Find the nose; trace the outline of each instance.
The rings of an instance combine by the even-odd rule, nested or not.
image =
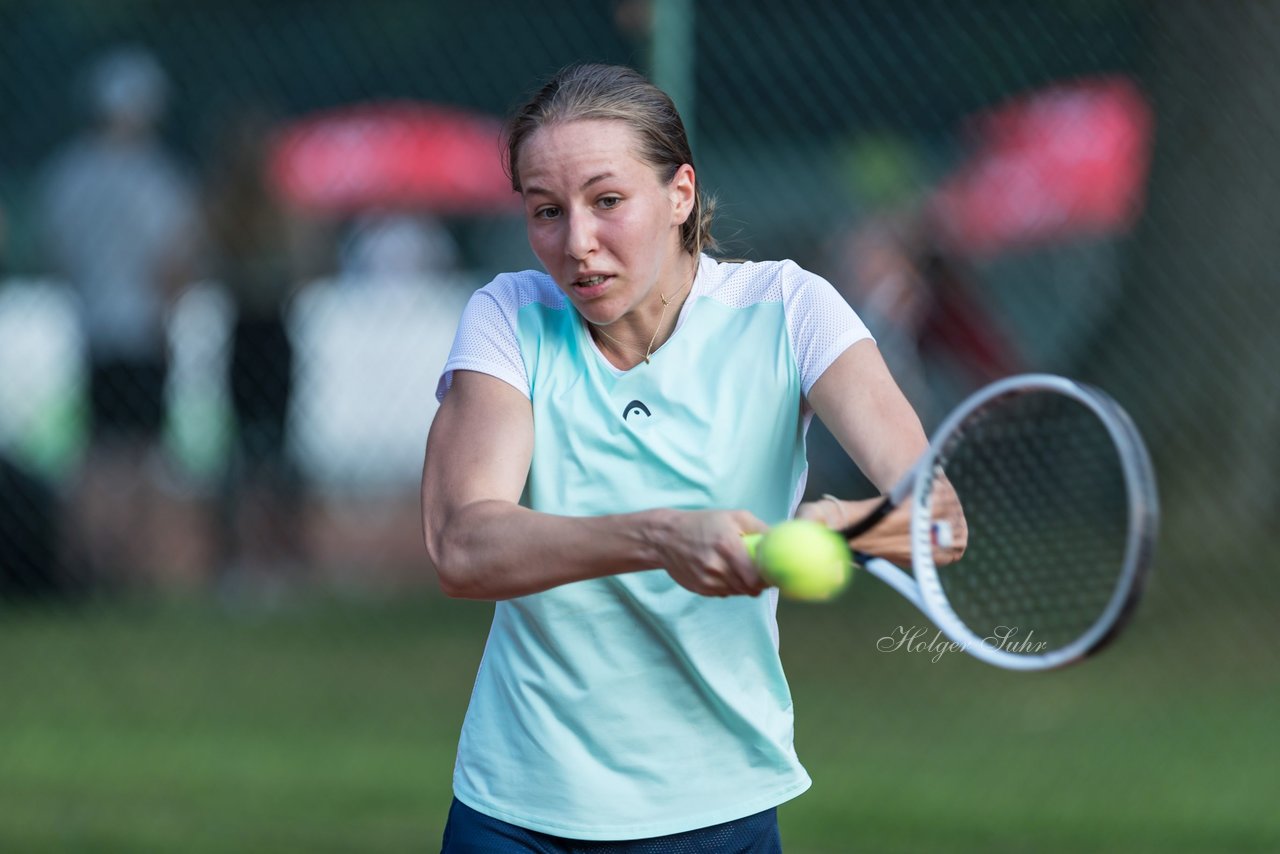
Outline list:
[[[590,214],[580,212],[567,215],[566,251],[573,258],[577,260],[585,260],[597,247],[595,222]]]

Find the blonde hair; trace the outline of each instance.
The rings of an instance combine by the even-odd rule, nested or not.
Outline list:
[[[631,127],[639,142],[639,157],[655,168],[663,183],[670,183],[681,165],[694,163],[683,121],[669,96],[630,67],[596,64],[579,64],[562,69],[510,118],[506,130],[506,166],[514,191],[523,192],[517,163],[521,146],[537,130],[547,125],[586,119],[605,119],[622,121]],[[705,196],[695,184],[694,206],[689,216],[681,226],[681,247],[695,258],[704,251],[715,251],[716,243],[710,232],[715,200]]]

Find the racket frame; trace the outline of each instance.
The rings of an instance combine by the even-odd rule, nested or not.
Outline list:
[[[848,540],[872,528],[910,496],[911,503],[910,533],[913,574],[885,559],[860,552],[855,555],[862,567],[908,599],[952,641],[977,659],[1005,669],[1025,671],[1054,669],[1075,663],[1104,649],[1119,633],[1131,618],[1146,585],[1158,527],[1159,510],[1151,460],[1140,435],[1126,412],[1102,390],[1052,374],[1022,374],[995,382],[974,393],[951,412],[935,432],[928,450],[869,516],[839,532]],[[1048,391],[1060,394],[1088,408],[1106,427],[1119,457],[1125,483],[1128,518],[1124,559],[1112,596],[1098,618],[1078,638],[1061,647],[1030,655],[1005,649],[992,638],[979,637],[957,616],[944,591],[933,556],[932,485],[939,469],[938,460],[954,436],[974,413],[1007,395]]]

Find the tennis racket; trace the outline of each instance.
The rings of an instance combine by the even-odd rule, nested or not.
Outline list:
[[[854,553],[861,566],[905,596],[960,648],[984,662],[1018,671],[1059,668],[1095,654],[1114,641],[1132,617],[1148,579],[1159,517],[1152,466],[1145,446],[1130,418],[1114,400],[1096,388],[1051,375],[1021,375],[1002,380],[977,391],[952,412],[936,432],[926,453],[866,518],[838,533],[848,541],[872,529],[902,502],[910,501],[911,574],[879,556]],[[942,566],[936,558],[967,538],[962,557]]]

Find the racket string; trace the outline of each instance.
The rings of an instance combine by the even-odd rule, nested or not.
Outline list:
[[[968,544],[962,559],[937,571],[945,595],[959,618],[979,637],[998,637],[1012,630],[1017,639],[1057,648],[1072,642],[1092,626],[1111,598],[1124,557],[1127,526],[1125,486],[1120,458],[1105,425],[1084,404],[1058,395],[1032,393],[999,400],[967,421],[940,455],[939,462],[960,501],[968,531]],[[943,504],[933,508],[936,519],[954,519],[954,509]]]

